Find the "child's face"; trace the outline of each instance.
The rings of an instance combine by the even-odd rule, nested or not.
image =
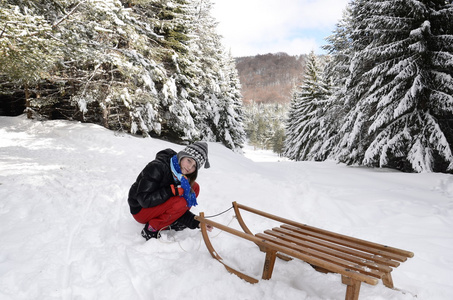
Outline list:
[[[180,162],[181,171],[183,175],[188,175],[194,172],[195,172],[197,166],[195,160],[189,157],[183,157]]]

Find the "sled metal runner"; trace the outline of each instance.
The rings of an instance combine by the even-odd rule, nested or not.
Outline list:
[[[311,264],[315,270],[325,273],[331,272],[340,274],[342,283],[347,285],[345,300],[355,300],[359,298],[360,287],[362,282],[372,285],[377,285],[380,278],[384,285],[390,288],[394,288],[391,272],[403,262],[414,256],[412,252],[340,234],[299,223],[243,205],[233,201],[235,213],[243,232],[205,218],[203,213],[195,217],[200,223],[203,239],[211,256],[223,264],[228,271],[251,283],[257,283],[258,280],[239,271],[227,265],[216,251],[210,241],[206,226],[209,225],[255,243],[266,254],[263,268],[262,279],[270,279],[274,268],[276,257],[288,261],[296,258]],[[282,223],[281,227],[276,227],[254,235],[246,225],[241,214],[241,210],[256,214]]]

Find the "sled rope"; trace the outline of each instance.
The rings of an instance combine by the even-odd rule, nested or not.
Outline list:
[[[225,213],[232,209],[233,209],[234,206],[231,206],[231,207],[220,213],[210,216],[205,216],[205,218],[211,218],[216,217]]]
[[[173,237],[173,240],[165,241],[162,240],[162,238],[158,238],[157,240],[162,243],[167,244],[169,244],[178,243],[179,247],[184,251],[182,252],[186,252],[188,253],[190,251],[185,250],[182,246],[180,241],[177,241],[175,237]],[[199,251],[201,247],[201,245],[202,237],[200,233],[199,235],[199,244],[197,249],[195,250],[198,251]],[[165,226],[163,229],[159,230],[159,233],[165,229]]]
[[[173,240],[171,241],[163,241],[163,240],[159,238],[158,240],[162,243],[168,244],[177,243],[178,243],[179,247],[185,252],[189,252],[182,247],[181,242],[176,240],[177,239],[173,237]],[[209,216],[204,217],[207,218],[213,218],[221,215],[226,213],[232,209],[234,208],[233,204],[231,207],[217,214]],[[199,244],[197,249],[195,250],[198,251],[199,251],[201,247],[202,236],[200,231],[199,238]],[[231,219],[226,226],[229,226],[236,217],[234,214]],[[218,232],[215,236],[210,237],[212,238],[215,238],[220,235],[223,231],[224,230],[219,230],[219,234]],[[162,231],[166,229],[166,227],[163,228],[159,230],[159,235],[160,235]]]

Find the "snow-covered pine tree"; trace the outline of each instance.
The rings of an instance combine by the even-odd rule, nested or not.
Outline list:
[[[292,91],[292,97],[289,106],[287,117],[285,121],[285,137],[283,149],[283,155],[289,158],[296,156],[297,142],[295,138],[298,131],[298,125],[295,121],[298,117],[297,111],[299,106],[299,93],[300,86],[295,86]]]
[[[159,40],[158,36],[146,25],[131,17],[130,10],[124,8],[119,1],[110,0],[102,1],[82,1],[76,2],[60,0],[50,1],[26,1],[4,0],[4,4],[23,14],[25,12],[30,16],[27,20],[31,27],[52,29],[45,35],[46,41],[34,44],[41,51],[28,51],[26,44],[16,44],[17,52],[27,52],[22,57],[25,62],[36,61],[47,61],[48,55],[53,57],[52,64],[36,73],[37,77],[29,90],[27,109],[30,114],[46,118],[57,118],[74,119],[101,124],[108,128],[115,129],[122,127],[126,130],[133,132],[140,130],[145,133],[152,130],[159,131],[160,125],[157,121],[159,117],[155,108],[157,95],[154,82],[163,77],[165,70],[156,64],[153,58],[158,56],[148,47],[154,43],[148,39]],[[11,72],[4,72],[3,77],[10,78]],[[8,43],[13,38],[5,36]],[[16,88],[28,90],[23,85]],[[33,70],[33,63],[28,66]],[[59,46],[52,46],[57,42]],[[43,55],[43,51],[49,54]]]
[[[2,99],[1,107],[8,107],[8,110],[18,113],[22,113],[26,107],[30,105],[30,99],[34,96],[36,84],[39,83],[42,77],[46,78],[49,77],[53,67],[62,55],[61,47],[63,46],[63,42],[55,38],[51,38],[53,33],[52,24],[47,21],[42,15],[35,14],[33,9],[22,9],[18,6],[21,1],[8,1],[2,0],[0,3],[0,92]]]
[[[283,150],[285,122],[287,118],[288,107],[286,104],[274,103],[256,103],[254,101],[244,106],[246,131],[249,144],[260,149],[273,150],[275,153],[282,154]]]
[[[333,156],[341,161],[348,163],[345,159],[349,148],[354,147],[359,148],[351,141],[361,140],[361,132],[359,128],[354,128],[354,124],[351,120],[356,117],[351,115],[355,110],[360,99],[358,91],[352,92],[350,87],[359,84],[361,80],[361,76],[352,76],[353,69],[372,64],[372,61],[366,61],[365,58],[359,58],[356,54],[363,50],[374,38],[366,33],[367,24],[366,22],[374,12],[369,10],[367,6],[368,0],[356,0],[350,2],[347,9],[349,13],[349,18],[345,20],[345,33],[349,42],[344,45],[350,49],[344,49],[341,51],[349,53],[346,63],[348,76],[342,86],[343,90],[337,99],[339,104],[343,106],[343,113],[340,117],[341,126],[335,138],[338,142],[334,150]],[[360,150],[355,149],[351,155],[353,155]],[[359,138],[353,138],[358,134]]]
[[[323,77],[329,87],[331,95],[323,101],[322,110],[317,113],[317,118],[315,121],[319,130],[315,132],[311,139],[315,142],[307,155],[310,159],[317,160],[325,160],[331,156],[338,144],[339,139],[338,132],[342,124],[344,116],[345,89],[346,81],[349,76],[349,66],[352,55],[352,48],[350,35],[351,31],[349,27],[351,23],[350,16],[350,10],[346,9],[343,13],[343,17],[337,24],[335,29],[332,35],[325,39],[329,44],[323,47],[329,54],[330,58],[324,68],[324,73]]]
[[[291,107],[290,118],[287,123],[285,145],[285,149],[284,153],[288,158],[296,160],[308,160],[313,158],[309,155],[312,148],[317,142],[315,137],[320,129],[318,119],[323,113],[325,102],[329,94],[329,89],[322,76],[322,71],[316,56],[313,51],[309,54],[303,83],[294,93]]]
[[[194,35],[198,38],[192,39],[190,48],[197,60],[193,66],[196,70],[196,78],[200,89],[199,102],[195,105],[198,115],[196,122],[197,127],[201,133],[200,135],[202,139],[211,141],[220,142],[231,149],[236,149],[242,147],[245,137],[243,126],[242,97],[240,93],[240,88],[239,77],[235,65],[234,59],[225,51],[221,41],[221,37],[217,34],[216,29],[217,23],[211,15],[212,4],[210,0],[196,0],[191,3],[194,13]]]
[[[351,74],[347,88],[347,98],[350,106],[341,133],[342,142],[339,151],[339,160],[351,164],[362,164],[371,166],[390,167],[406,171],[422,172],[426,171],[453,172],[453,157],[452,153],[453,133],[452,119],[453,105],[453,33],[452,29],[453,17],[453,8],[449,1],[386,1],[374,0],[363,2],[360,10],[352,10],[352,19],[356,22],[352,37],[356,52],[350,66]]]
[[[53,66],[62,54],[60,50],[64,43],[57,39],[49,39],[52,35],[52,25],[41,15],[36,14],[30,9],[20,9],[17,5],[19,1],[8,1],[2,0],[0,3],[0,74],[7,78],[3,81],[4,85],[6,80],[10,80],[12,85],[15,81],[17,86],[24,83],[31,85],[35,84],[44,74],[48,73]]]
[[[159,62],[163,51],[157,51],[155,45],[162,41],[162,37],[156,34],[148,19],[143,18],[143,14],[135,14],[135,5],[131,8],[120,1],[111,0],[101,1],[94,0],[73,4],[61,1],[61,10],[68,12],[58,17],[61,28],[60,37],[66,41],[65,65],[58,67],[56,71],[74,76],[76,80],[67,82],[67,86],[72,88],[69,92],[69,104],[60,98],[58,105],[68,112],[72,108],[77,110],[73,114],[64,116],[81,120],[87,122],[99,123],[110,129],[138,133],[148,137],[149,132],[160,133],[162,127],[159,121],[162,117],[159,108],[159,91],[156,87],[164,80],[166,71]],[[76,114],[81,113],[81,117]]]
[[[167,71],[165,77],[162,82],[163,85],[159,97],[160,102],[159,111],[163,117],[161,121],[163,134],[171,139],[177,140],[188,141],[198,140],[200,137],[200,132],[197,127],[196,122],[199,112],[196,108],[200,100],[199,98],[200,90],[198,79],[197,63],[199,59],[191,49],[191,42],[196,36],[194,28],[196,20],[194,9],[190,1],[182,0],[153,0],[148,2],[147,7],[154,14],[150,21],[154,26],[154,30],[157,35],[163,36],[162,45],[166,48],[162,51],[163,57],[162,61],[166,66]]]
[[[216,137],[216,141],[222,142],[226,147],[233,149],[238,149],[243,147],[245,141],[244,116],[242,100],[242,96],[240,92],[240,87],[239,76],[235,64],[234,58],[229,55],[222,61],[221,66],[225,75],[225,79],[221,82],[220,87],[221,92],[219,102],[218,121],[216,125],[217,132]],[[214,120],[218,120],[216,116]]]
[[[187,141],[207,138],[202,131],[215,115],[205,113],[212,104],[205,95],[205,90],[216,91],[218,98],[227,90],[237,97],[237,78],[231,77],[231,70],[220,44],[220,39],[209,23],[200,22],[199,15],[195,9],[198,3],[208,3],[208,0],[138,0],[131,1],[105,0],[93,0],[74,2],[65,0],[35,1],[2,0],[1,14],[13,19],[5,18],[3,34],[0,40],[0,51],[4,54],[0,73],[1,93],[20,95],[23,90],[28,91],[24,83],[34,81],[28,97],[28,111],[45,118],[58,118],[73,119],[101,124],[107,128],[145,135],[163,135],[175,141]],[[225,139],[226,134],[218,137],[225,123],[217,123],[218,129],[211,139],[225,142],[228,147],[236,147],[242,143],[240,120],[239,98],[231,98],[233,106],[222,104],[224,111],[237,113],[230,120],[240,121],[232,126],[236,132],[230,132],[231,140]],[[200,51],[193,45],[202,44],[201,40],[212,46]],[[11,31],[13,27],[24,32],[29,29],[30,35],[19,35]],[[22,22],[23,27],[9,26]],[[216,61],[211,68],[207,61]]]

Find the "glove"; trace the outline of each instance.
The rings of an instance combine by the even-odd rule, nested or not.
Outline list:
[[[172,193],[174,193],[172,194],[176,196],[180,196],[182,197],[184,193],[184,189],[180,186],[175,187],[174,185],[170,185]]]

